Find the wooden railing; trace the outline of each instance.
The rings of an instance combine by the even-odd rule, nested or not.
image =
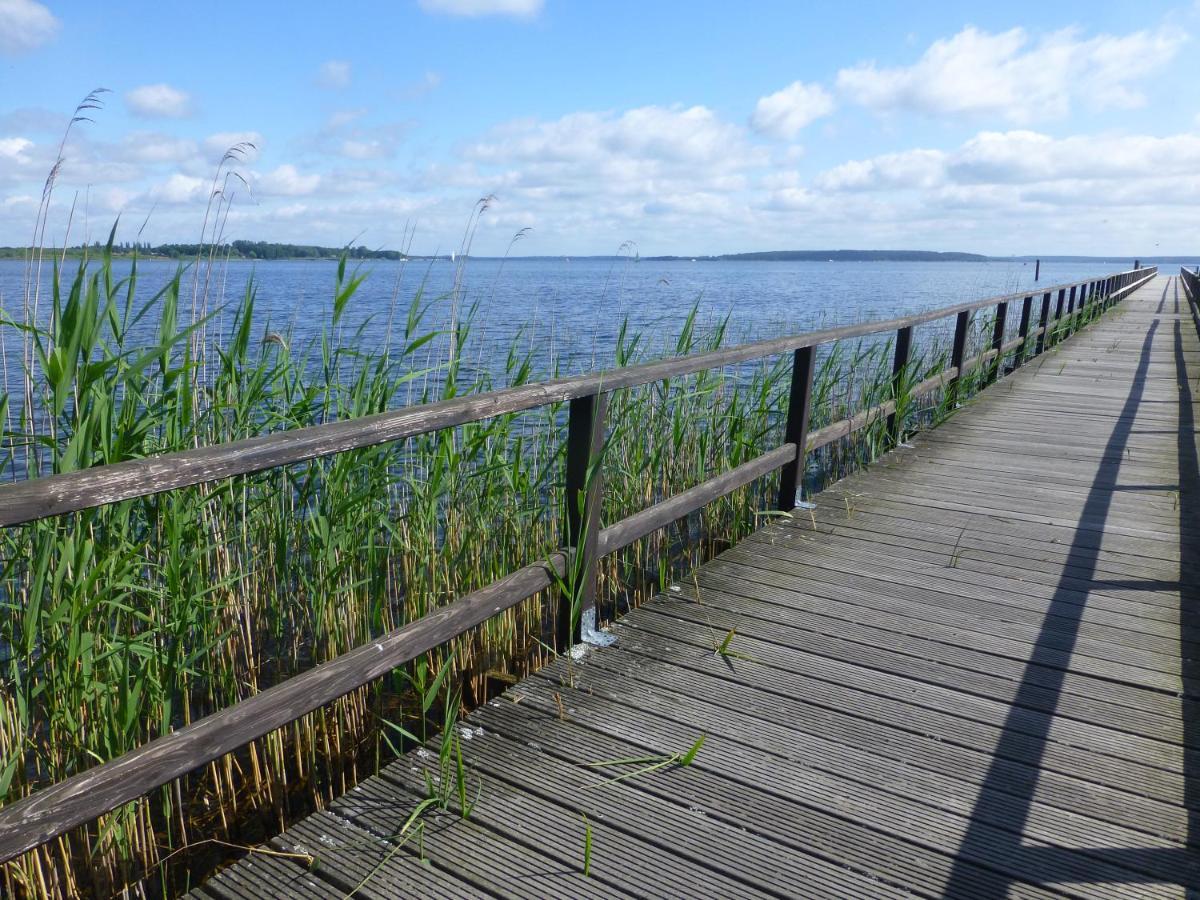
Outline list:
[[[384,443],[554,403],[569,402],[565,490],[566,530],[564,548],[405,626],[121,756],[0,808],[0,863],[10,859],[274,731],[442,645],[541,591],[565,583],[557,637],[559,649],[579,641],[582,621],[593,614],[598,560],[751,482],[780,469],[777,508],[792,511],[803,480],[805,455],[886,417],[892,442],[900,438],[897,410],[917,326],[954,316],[955,332],[949,367],[905,391],[909,397],[923,397],[943,388],[957,395],[960,378],[983,365],[985,385],[1000,377],[1004,356],[1017,350],[1014,367],[1045,350],[1056,337],[1075,329],[1084,314],[1111,307],[1158,273],[1153,267],[957,305],[886,321],[871,322],[746,344],[733,348],[473,395],[379,414],[0,486],[0,526],[9,526]],[[604,528],[598,521],[601,487],[596,460],[605,430],[606,405],[611,392],[790,352],[794,355],[784,445]],[[895,331],[892,399],[813,432],[808,429],[816,354],[821,344]],[[972,315],[993,306],[995,318],[989,348],[968,359],[966,355]],[[1010,308],[1019,305],[1018,337],[1004,341]]]
[[[1183,287],[1186,299],[1194,317],[1200,313],[1200,266],[1198,266],[1191,272],[1185,267],[1180,268],[1180,281]]]

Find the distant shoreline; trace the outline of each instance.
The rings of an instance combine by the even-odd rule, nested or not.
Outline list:
[[[1131,266],[1135,258],[1146,264],[1160,263],[1197,264],[1200,256],[1137,256],[1132,254],[1103,256],[1043,255],[992,256],[961,252],[892,250],[787,250],[708,255],[663,255],[640,257],[601,255],[538,255],[505,257],[474,255],[469,258],[479,261],[562,261],[721,262],[924,262],[1035,263],[1075,263],[1128,261]],[[369,250],[364,247],[339,249],[326,247],[238,241],[217,250],[216,257],[245,261],[336,261],[344,255],[354,261],[451,262],[462,261],[450,254],[410,255],[390,250]],[[194,245],[168,245],[134,247],[126,245],[113,248],[113,257],[186,261],[210,254],[210,248],[201,249]],[[66,257],[75,259],[87,254],[99,257],[104,247],[93,245],[86,248],[78,246],[65,249]],[[0,247],[0,259],[25,259],[30,250],[21,247]],[[63,248],[44,248],[47,260],[64,253]]]

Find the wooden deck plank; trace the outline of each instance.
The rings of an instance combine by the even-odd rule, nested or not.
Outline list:
[[[330,896],[367,880],[359,895],[615,896],[1180,897],[1200,895],[1200,511],[1197,495],[1200,341],[1172,278],[1159,277],[1105,317],[967,403],[944,424],[816,496],[816,508],[770,524],[614,626],[617,645],[555,662],[474,713],[460,747],[479,790],[471,815],[428,813],[421,852],[395,839],[420,799],[436,757],[412,753],[271,843],[277,850],[303,848],[323,858],[312,870],[292,858],[251,856],[210,880],[196,897]],[[707,740],[693,762],[613,782],[587,761],[682,752],[702,734]],[[592,872],[582,875],[584,815],[593,831]],[[714,652],[731,629],[733,657]]]

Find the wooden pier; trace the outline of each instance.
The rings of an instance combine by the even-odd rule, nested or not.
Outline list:
[[[613,626],[614,646],[580,646],[472,714],[458,727],[469,814],[423,806],[430,782],[449,776],[434,746],[408,755],[193,891],[196,898],[461,897],[1200,897],[1200,565],[1198,281],[1141,271],[1094,294],[1113,308],[1061,342],[1046,341],[1052,321],[1072,314],[1076,287],[1023,297],[1001,298],[995,340],[973,365],[999,364],[1017,348],[1025,360],[950,418],[763,528]],[[39,835],[79,822],[89,786],[109,800],[143,792],[197,759],[170,748],[124,773],[157,766],[151,779],[119,789],[101,778],[29,806]],[[807,379],[811,379],[812,346],[797,345],[788,444],[758,466],[785,469],[782,501],[795,499],[786,469],[828,435],[808,432]],[[607,553],[679,513],[675,507],[594,532],[590,555]],[[21,850],[20,826],[0,809],[0,850]],[[960,339],[942,389],[971,365]],[[205,747],[208,757],[263,724],[241,716],[242,732]],[[714,494],[764,473],[748,469],[706,489]],[[1019,336],[1009,341],[1003,323],[1010,303],[1021,315]],[[587,454],[594,428],[579,426],[573,442]],[[586,425],[603,419],[603,402],[578,413]],[[462,624],[447,617],[425,644]],[[586,522],[575,524],[580,552],[587,553]],[[76,811],[54,818],[55,798]],[[950,310],[965,335],[966,308]],[[538,586],[526,575],[514,593]]]

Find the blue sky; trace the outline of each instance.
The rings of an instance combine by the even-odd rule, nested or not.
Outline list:
[[[50,241],[102,238],[119,214],[124,240],[196,241],[216,182],[224,237],[448,251],[459,247],[479,197],[494,196],[479,221],[474,251],[500,254],[523,228],[519,254],[611,253],[628,240],[644,255],[790,248],[877,247],[1015,253],[1194,253],[1200,195],[1200,99],[1194,67],[1200,3],[810,4],[791,2],[596,3],[562,0],[393,0],[387,3],[113,4],[0,0],[0,244],[26,243],[69,112],[92,87],[105,87],[104,107],[71,130],[47,228]],[[242,142],[244,153],[216,176],[224,150]]]

